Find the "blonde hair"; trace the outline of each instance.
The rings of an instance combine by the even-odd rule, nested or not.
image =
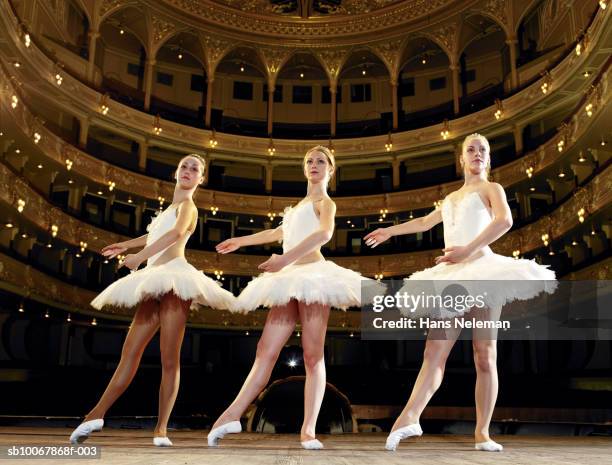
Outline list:
[[[328,161],[332,168],[332,172],[330,176],[330,181],[335,173],[336,167],[335,157],[329,148],[321,145],[317,145],[308,150],[305,155],[303,161],[303,165],[304,167],[308,157],[311,153],[317,151],[323,153],[326,157]]]
[[[465,138],[462,144],[462,151],[460,157],[460,164],[465,173],[465,168],[463,158],[463,156],[468,146],[470,141],[477,139],[481,141],[482,145],[484,145],[486,149],[488,156],[486,168],[487,179],[489,178],[491,169],[491,162],[490,145],[488,139],[484,136],[478,133],[474,133],[465,137]]]

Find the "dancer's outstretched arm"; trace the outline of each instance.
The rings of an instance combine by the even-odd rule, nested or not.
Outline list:
[[[441,211],[436,209],[427,215],[422,217],[416,218],[407,222],[385,228],[379,228],[371,232],[364,237],[365,243],[373,248],[385,241],[394,236],[422,232],[426,231],[442,221]]]
[[[316,250],[329,241],[333,235],[336,206],[332,199],[324,198],[321,202],[320,206],[319,217],[320,224],[319,229],[315,231],[306,237],[297,245],[282,255],[273,254],[270,258],[258,266],[258,269],[269,272],[275,272]]]
[[[222,254],[226,254],[234,251],[241,247],[255,245],[260,245],[279,241],[283,238],[282,225],[281,225],[274,229],[268,229],[249,235],[231,238],[223,241],[216,246],[216,251]]]
[[[147,238],[148,234],[146,234],[137,238],[136,238],[121,242],[111,244],[105,247],[101,250],[101,254],[107,258],[113,258],[131,248],[141,247],[145,245]]]
[[[490,244],[499,238],[504,234],[512,227],[513,223],[511,212],[507,202],[505,191],[500,184],[491,182],[485,189],[485,193],[490,203],[494,218],[481,233],[477,236],[465,246],[452,246],[443,249],[445,255],[436,258],[436,263],[445,262],[449,262],[454,263],[463,260],[482,248]]]

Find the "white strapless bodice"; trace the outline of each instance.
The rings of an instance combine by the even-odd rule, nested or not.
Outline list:
[[[490,212],[484,204],[478,192],[474,191],[464,195],[462,198],[454,202],[447,196],[443,201],[441,208],[444,234],[444,242],[446,247],[455,246],[466,245],[476,237],[490,224],[493,219]],[[490,246],[483,247],[485,252],[491,252]]]
[[[288,207],[285,209],[282,223],[283,239],[283,254],[293,248],[309,235],[319,229],[320,225],[320,221],[314,209],[314,205],[312,201],[307,201],[295,207]]]
[[[177,217],[176,210],[177,210],[176,206],[170,206],[153,218],[151,222],[147,227],[148,234],[145,247],[152,244],[171,229],[174,227]],[[147,266],[154,264],[158,257],[164,253],[167,248],[150,257],[147,261]],[[190,234],[186,234],[184,238],[180,240],[184,248],[184,246],[189,238]]]

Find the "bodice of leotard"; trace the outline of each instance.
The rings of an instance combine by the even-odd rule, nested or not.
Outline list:
[[[295,207],[289,207],[285,209],[282,223],[283,239],[283,251],[284,253],[293,248],[305,238],[320,228],[320,221],[314,209],[314,205],[312,201],[308,201],[300,204]]]
[[[170,206],[153,218],[151,222],[147,227],[148,236],[147,237],[146,246],[147,246],[153,243],[174,227],[177,219],[177,210],[176,206]],[[161,254],[166,251],[169,246],[152,256],[147,261],[147,266],[154,264]],[[179,240],[183,247],[184,247],[190,235],[188,233],[185,237]]]
[[[441,207],[444,235],[444,242],[446,247],[462,245],[466,245],[481,233],[492,221],[492,217],[487,208],[484,204],[478,192],[474,191],[464,195],[459,200],[453,201],[447,196],[444,200]],[[488,246],[484,249],[490,250]]]

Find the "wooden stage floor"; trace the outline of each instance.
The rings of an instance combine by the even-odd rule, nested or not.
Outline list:
[[[29,459],[21,460],[0,458],[0,463],[26,463],[35,465],[54,464],[109,464],[128,465],[173,464],[188,465],[195,464],[236,465],[304,465],[309,464],[340,465],[444,464],[448,465],[465,464],[487,464],[572,465],[583,463],[591,465],[612,464],[612,438],[602,437],[535,436],[495,436],[496,440],[504,445],[505,449],[501,454],[474,451],[472,438],[465,435],[427,435],[402,442],[396,453],[383,450],[386,434],[372,433],[319,436],[326,448],[321,451],[306,451],[300,448],[298,435],[280,435],[245,433],[230,436],[223,440],[219,448],[207,448],[205,439],[206,431],[173,431],[170,436],[174,443],[172,448],[155,448],[151,443],[151,432],[143,430],[124,430],[107,428],[103,431],[95,434],[83,445],[101,446],[101,459]],[[0,427],[0,446],[41,445],[59,446],[68,444],[69,429],[58,428]]]

